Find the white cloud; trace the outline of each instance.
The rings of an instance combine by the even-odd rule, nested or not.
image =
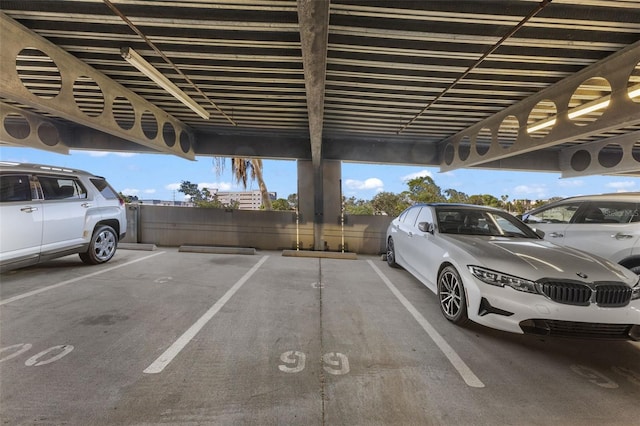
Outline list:
[[[432,173],[428,170],[425,169],[402,177],[402,182],[406,182],[413,179],[423,177],[433,177]]]
[[[102,151],[80,150],[71,150],[71,153],[83,154],[88,155],[91,157],[105,157],[109,155],[115,155],[121,157],[132,157],[138,154],[135,153],[125,152],[116,152]]]
[[[525,197],[537,199],[545,199],[547,196],[547,189],[546,185],[542,184],[532,184],[530,185],[519,185],[514,188],[515,198]]]
[[[231,183],[225,182],[217,182],[215,183],[198,183],[198,188],[202,190],[202,189],[206,188],[210,190],[216,189],[219,191],[230,191],[233,187]]]
[[[121,194],[132,196],[139,194],[141,191],[137,189],[127,188],[126,188],[121,191],[123,193]]]
[[[176,191],[180,189],[181,185],[181,183],[172,183],[165,186],[165,189],[171,191]]]
[[[351,179],[346,179],[344,183],[346,188],[350,190],[375,190],[376,192],[380,192],[384,190],[384,184],[381,179],[375,178],[369,178],[363,181]]]
[[[612,182],[607,184],[606,187],[611,188],[617,191],[618,192],[625,192],[630,191],[635,188],[635,181],[619,181],[617,182]]]
[[[569,180],[562,179],[558,181],[558,186],[564,188],[575,188],[584,186],[585,182],[583,180],[567,179]]]
[[[156,193],[156,190],[154,189],[147,189],[143,190],[143,193],[148,194],[152,194]]]

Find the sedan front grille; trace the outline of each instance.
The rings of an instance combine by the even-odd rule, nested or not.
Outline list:
[[[595,323],[577,322],[536,319],[523,321],[519,324],[523,332],[540,335],[545,335],[561,337],[566,337],[612,339],[626,339],[637,340],[637,337],[632,330],[634,326],[630,324],[615,324]]]
[[[624,284],[612,282],[612,283],[595,282],[595,290],[585,284],[571,281],[543,281],[539,283],[541,292],[550,299],[558,303],[579,306],[587,306],[591,303],[595,303],[599,306],[604,307],[617,307],[626,306],[630,301],[632,294],[632,289]]]
[[[556,302],[564,304],[585,306],[589,305],[592,293],[591,288],[583,284],[571,282],[556,282],[550,281],[541,283],[541,289],[544,295]]]
[[[615,307],[624,306],[628,304],[631,298],[632,293],[632,289],[627,286],[615,284],[603,284],[601,285],[596,285],[596,302],[599,306],[606,307]]]

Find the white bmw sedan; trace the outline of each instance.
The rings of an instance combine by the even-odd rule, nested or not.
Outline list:
[[[607,260],[582,251],[556,245],[543,239],[529,227],[508,213],[490,207],[456,204],[423,204],[410,207],[392,221],[387,231],[387,261],[390,266],[402,266],[437,295],[442,313],[449,321],[461,325],[469,321],[509,332],[589,338],[614,338],[640,340],[640,288],[639,277],[630,271]]]

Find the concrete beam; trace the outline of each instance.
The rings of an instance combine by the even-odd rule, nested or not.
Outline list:
[[[194,159],[193,132],[185,124],[42,37],[0,12],[0,37],[2,44],[0,51],[0,96],[30,107],[156,150],[190,159]],[[87,87],[91,89],[88,94],[81,94]]]
[[[640,102],[629,98],[629,79],[640,60],[640,40],[624,49],[606,58],[512,106],[444,140],[440,145],[441,170],[446,171],[458,168],[476,166],[525,153],[542,149],[612,131],[631,127],[640,123]],[[581,85],[592,78],[604,79],[610,87],[610,93],[607,97],[608,106],[602,108],[602,115],[589,123],[576,124],[569,118],[571,97]],[[542,101],[553,104],[556,112],[548,117],[548,121],[554,120],[540,136],[528,129],[530,112]],[[484,149],[479,148],[478,139],[487,139]]]

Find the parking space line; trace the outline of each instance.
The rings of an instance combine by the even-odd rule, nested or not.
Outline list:
[[[112,271],[116,269],[136,263],[165,253],[164,251],[154,254],[111,267],[72,279],[25,293],[0,301],[0,306],[48,291],[57,288],[82,280],[108,272]]]
[[[371,260],[367,261],[374,270],[394,295],[412,315],[448,359],[453,366],[459,373],[468,386],[478,388],[482,388],[485,386],[471,370],[454,350],[435,329],[399,291]]]
[[[269,256],[263,256],[257,264],[256,264],[242,277],[203,315],[185,332],[161,355],[148,367],[144,371],[144,373],[153,374],[162,372],[167,365],[176,357],[197,334],[230,299],[255,272],[259,269]]]

